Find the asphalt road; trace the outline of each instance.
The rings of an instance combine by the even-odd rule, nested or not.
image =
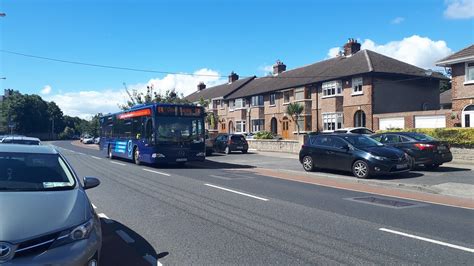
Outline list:
[[[247,170],[264,161],[263,157],[254,157],[257,163],[235,163],[255,155],[216,156],[201,164],[190,164],[182,168],[175,166],[138,166],[126,161],[108,159],[99,151],[74,146],[67,142],[55,142],[79,176],[95,176],[101,179],[101,185],[87,192],[98,212],[108,216],[107,231],[117,239],[104,242],[104,265],[130,265],[124,261],[112,260],[109,256],[125,256],[126,252],[115,252],[111,247],[121,241],[127,244],[127,252],[150,261],[157,257],[162,264],[407,264],[472,264],[474,260],[474,211],[470,210],[386,197],[289,181],[251,173]],[[378,204],[363,202],[353,199],[363,197],[377,197]],[[268,166],[281,167],[281,162],[267,162]]]

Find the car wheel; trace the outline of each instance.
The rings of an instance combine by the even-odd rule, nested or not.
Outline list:
[[[108,147],[108,157],[109,159],[113,159],[112,149],[110,145]]]
[[[370,173],[369,172],[369,168],[368,164],[365,161],[359,160],[353,164],[352,171],[355,177],[356,176],[358,178],[364,179],[369,177]]]
[[[242,153],[245,154],[249,151],[247,150],[242,150]]]
[[[224,154],[230,154],[231,152],[229,147],[228,146],[226,147],[224,152],[226,153]]]
[[[140,155],[138,147],[137,146],[134,150],[133,156],[133,160],[136,165],[140,165],[141,163],[139,159],[139,155]]]
[[[314,171],[314,162],[311,156],[304,156],[302,160],[302,163],[304,170],[309,172]]]
[[[410,170],[412,170],[416,167],[415,160],[412,156],[408,155],[408,163]]]
[[[425,168],[429,170],[433,170],[438,168],[440,165],[441,164],[429,164],[425,165]]]

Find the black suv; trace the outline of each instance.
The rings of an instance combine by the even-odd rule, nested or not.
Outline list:
[[[350,171],[358,178],[367,178],[372,175],[383,174],[391,174],[407,172],[410,171],[408,157],[402,150],[386,146],[365,135],[351,134],[311,134],[306,137],[305,143],[302,147],[299,154],[299,159],[306,171],[312,171],[317,168],[331,169],[335,170]]]
[[[409,155],[410,165],[413,168],[418,165],[423,164],[428,169],[435,169],[444,163],[449,162],[453,159],[449,144],[445,142],[439,141],[427,135],[413,132],[386,132],[388,133],[377,134],[370,136],[374,139],[388,146],[391,146],[400,149]]]
[[[248,144],[244,136],[240,134],[221,134],[216,137],[214,144],[214,150],[217,152],[224,152],[227,154],[231,153],[233,151],[240,151],[244,154],[248,152]]]

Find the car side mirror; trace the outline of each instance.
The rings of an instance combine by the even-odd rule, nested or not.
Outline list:
[[[94,177],[84,177],[83,180],[83,187],[85,190],[88,189],[96,187],[100,184],[100,180]]]

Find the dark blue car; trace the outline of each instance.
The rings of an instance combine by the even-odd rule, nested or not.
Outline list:
[[[358,178],[367,178],[372,175],[404,173],[410,171],[408,156],[401,150],[391,147],[386,146],[364,135],[346,134],[309,134],[299,153],[299,159],[306,171],[313,171],[318,168],[346,171],[350,171]]]

